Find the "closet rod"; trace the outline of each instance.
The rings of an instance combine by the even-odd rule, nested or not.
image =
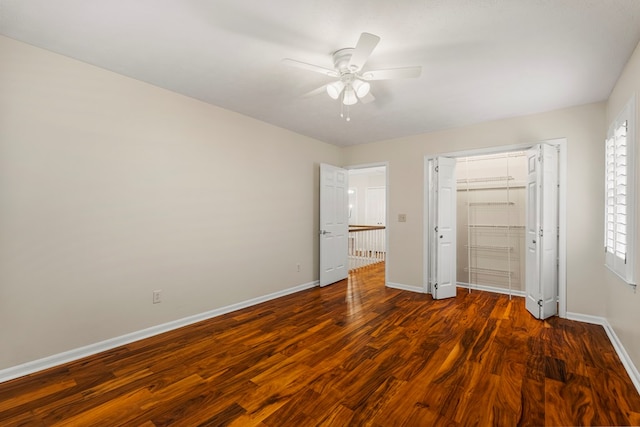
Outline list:
[[[481,155],[470,157],[463,158],[467,161],[479,161],[499,159],[510,158],[514,158],[526,156],[526,152],[521,151],[519,152],[515,152],[487,155]]]

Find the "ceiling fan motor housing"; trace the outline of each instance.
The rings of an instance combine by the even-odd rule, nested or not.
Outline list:
[[[343,48],[333,53],[334,68],[340,73],[340,81],[327,86],[327,91],[333,99],[337,99],[342,91],[345,90],[343,101],[346,105],[351,105],[357,102],[357,98],[354,97],[354,93],[359,99],[369,93],[370,86],[368,82],[364,82],[357,73],[358,67],[350,63],[355,48]]]
[[[352,73],[358,71],[354,66],[350,66],[351,58],[355,48],[344,48],[334,52],[333,57],[334,65],[336,70],[337,70],[342,74],[348,73]]]

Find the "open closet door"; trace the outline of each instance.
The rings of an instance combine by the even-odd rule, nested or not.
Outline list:
[[[430,246],[432,253],[431,259],[432,294],[434,299],[442,299],[456,296],[456,225],[457,221],[456,214],[457,199],[456,194],[456,159],[440,157],[435,160],[432,175],[434,182],[431,193],[431,204],[433,205],[430,238]]]
[[[526,308],[533,316],[539,319],[545,319],[557,314],[558,274],[558,152],[556,147],[549,144],[542,143],[534,147],[527,152],[527,170],[528,174],[527,183],[526,210],[526,275],[525,279],[526,297]]]
[[[327,164],[320,164],[320,171],[320,287],[339,281],[348,277],[348,170]]]

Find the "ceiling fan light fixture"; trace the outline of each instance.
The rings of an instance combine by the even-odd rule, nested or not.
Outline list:
[[[345,84],[341,81],[336,81],[336,82],[329,84],[326,86],[326,90],[328,94],[332,99],[337,100],[345,87]]]
[[[421,74],[422,66],[363,71],[372,52],[380,41],[380,37],[370,33],[362,32],[355,47],[349,47],[336,50],[332,55],[334,69],[332,69],[287,58],[283,59],[284,64],[298,68],[315,72],[338,79],[330,83],[326,83],[307,94],[312,95],[326,91],[329,96],[340,103],[341,117],[345,117],[346,122],[350,120],[349,113],[349,107],[359,102],[366,104],[373,102],[375,98],[370,92],[370,81],[385,80],[400,78],[418,78]]]
[[[359,79],[355,79],[352,83],[353,90],[354,90],[358,98],[361,98],[365,96],[369,93],[370,89],[370,84],[367,82],[363,81]]]
[[[353,105],[357,103],[358,99],[354,90],[353,87],[349,86],[344,89],[343,98],[343,104],[346,105]]]

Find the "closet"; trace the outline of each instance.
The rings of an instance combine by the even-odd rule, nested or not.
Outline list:
[[[525,152],[510,152],[498,154],[456,158],[457,180],[457,269],[456,273],[458,286],[522,296],[525,295],[525,212],[527,172],[527,158]]]

